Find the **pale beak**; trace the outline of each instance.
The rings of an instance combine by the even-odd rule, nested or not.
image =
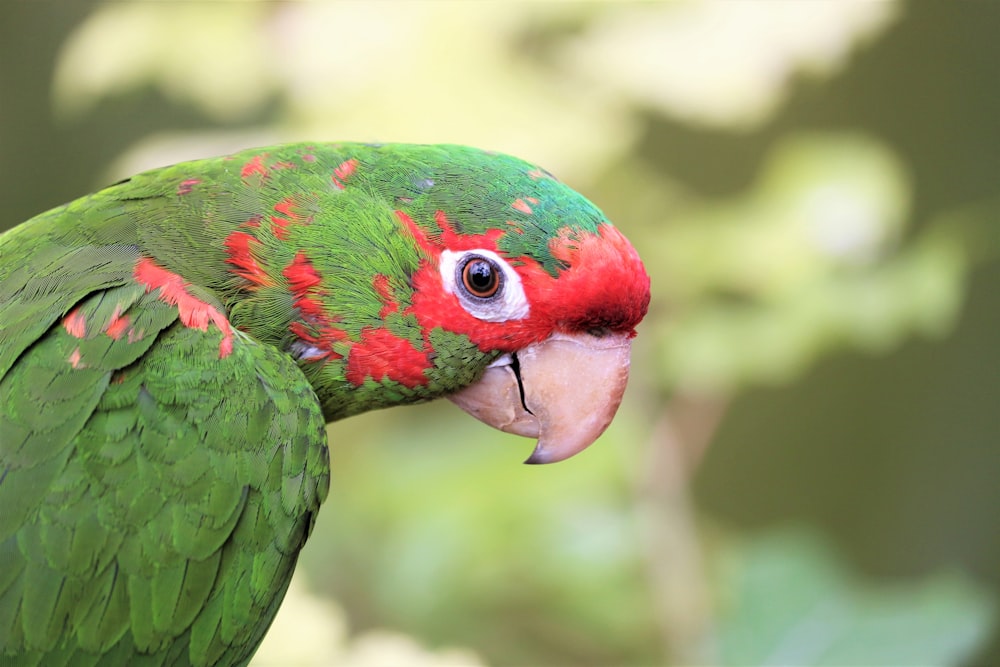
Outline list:
[[[629,373],[631,338],[626,334],[609,333],[604,335],[556,333],[542,342],[528,346],[511,355],[504,355],[491,365],[477,382],[449,397],[458,406],[481,421],[503,431],[537,439],[537,446],[526,462],[530,464],[557,462],[573,456],[594,442],[609,425],[622,399]]]

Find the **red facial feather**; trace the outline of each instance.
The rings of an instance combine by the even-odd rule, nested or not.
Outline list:
[[[603,225],[598,233],[574,232],[567,228],[549,243],[553,256],[569,266],[553,277],[534,259],[527,257],[514,258],[513,264],[521,279],[530,308],[530,315],[524,319],[495,323],[483,321],[466,312],[455,296],[446,292],[437,267],[427,263],[412,276],[415,292],[413,305],[406,311],[415,315],[425,331],[438,327],[467,335],[482,350],[514,351],[532,343],[542,340],[558,330],[577,332],[603,328],[634,335],[634,329],[645,314],[649,300],[649,279],[635,250],[620,232],[610,225]]]
[[[411,217],[401,210],[396,210],[395,214],[418,244],[428,255],[435,256],[439,255],[441,250],[446,249],[457,251],[479,248],[497,251],[497,240],[506,232],[503,228],[492,229],[482,235],[463,235],[456,232],[444,211],[439,210],[435,212],[435,222],[440,230],[440,235],[427,234]]]
[[[295,321],[289,324],[289,331],[298,338],[307,343],[319,352],[303,358],[313,361],[324,359],[339,359],[343,356],[333,351],[332,346],[349,340],[347,333],[328,324],[320,324],[317,328],[309,326],[300,321]]]
[[[390,314],[398,311],[399,305],[393,294],[388,276],[381,274],[377,274],[373,280],[373,287],[378,294],[383,306],[379,314],[379,318],[385,319]]]
[[[595,328],[602,328],[634,334],[634,329],[646,314],[650,298],[650,279],[636,251],[620,231],[609,225],[599,227],[599,235],[589,234],[572,235],[566,228],[550,241],[550,249],[554,257],[569,265],[571,269],[561,272],[556,280],[561,298],[556,302],[540,302],[549,308],[547,315],[559,329],[580,331]],[[535,304],[527,284],[529,302]]]
[[[465,334],[483,351],[496,350],[510,352],[545,338],[550,331],[540,322],[531,317],[500,323],[486,322],[475,317],[462,308],[456,296],[445,291],[438,267],[426,262],[412,277],[415,292],[412,305],[404,313],[414,315],[425,332],[438,328]]]
[[[394,213],[401,222],[424,253],[430,256],[436,256],[440,248],[437,244],[433,243],[411,217],[401,210],[395,210]]]
[[[444,211],[438,210],[435,214],[435,221],[441,231],[440,247],[458,251],[480,248],[497,251],[497,241],[506,232],[501,228],[491,229],[484,234],[478,235],[469,234],[463,235],[456,232],[447,217]]]
[[[379,383],[386,377],[409,388],[427,384],[428,380],[424,373],[431,365],[426,353],[416,349],[410,341],[396,336],[386,329],[378,328],[367,328],[362,331],[361,340],[353,345],[347,360],[345,378],[354,385],[361,385],[368,376]]]

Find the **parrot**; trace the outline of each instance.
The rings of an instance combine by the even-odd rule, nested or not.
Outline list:
[[[149,170],[31,218],[0,236],[0,657],[15,665],[246,665],[275,615],[331,483],[327,424],[366,411],[445,398],[492,427],[536,440],[527,464],[551,463],[571,457],[594,442],[614,417],[627,383],[632,343],[650,301],[650,279],[635,248],[594,204],[540,167],[510,155],[463,146],[319,142],[276,145]]]

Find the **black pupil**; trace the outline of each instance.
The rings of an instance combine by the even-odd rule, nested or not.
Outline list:
[[[470,290],[480,294],[489,294],[493,289],[496,282],[496,276],[492,266],[487,261],[481,260],[470,262],[470,264],[467,268],[467,279]]]

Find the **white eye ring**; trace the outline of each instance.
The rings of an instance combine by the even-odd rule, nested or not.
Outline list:
[[[522,319],[528,316],[530,308],[519,275],[508,263],[495,252],[484,249],[474,249],[459,252],[448,250],[442,251],[439,262],[439,268],[445,290],[451,294],[455,294],[463,308],[476,318],[491,322],[500,322]],[[501,284],[493,296],[486,298],[479,298],[469,293],[462,283],[461,272],[465,265],[474,258],[486,259],[502,273],[498,278]]]

